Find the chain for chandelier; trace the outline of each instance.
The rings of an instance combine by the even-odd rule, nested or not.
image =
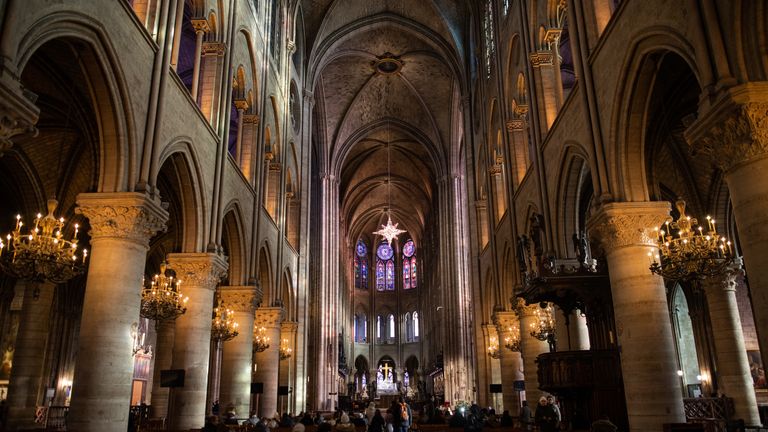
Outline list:
[[[393,224],[391,220],[391,183],[390,160],[390,152],[389,121],[387,121],[387,171],[388,175],[387,180],[387,192],[388,196],[387,209],[387,215],[388,219],[386,225],[382,225],[380,230],[374,232],[375,235],[380,235],[387,240],[389,247],[393,239],[397,238],[397,236],[407,231],[403,230],[397,229],[398,223]]]

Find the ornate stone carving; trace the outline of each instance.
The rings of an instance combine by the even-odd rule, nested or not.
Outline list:
[[[279,172],[281,169],[281,164],[278,162],[271,162],[269,166],[269,171],[274,172]]]
[[[194,18],[190,20],[192,26],[196,33],[199,32],[207,33],[210,31],[210,27],[208,22],[206,18]]]
[[[252,114],[244,114],[243,117],[243,123],[246,124],[253,124],[254,126],[258,126],[260,119],[258,115]]]
[[[709,156],[715,165],[725,172],[737,165],[750,159],[768,156],[768,102],[748,102],[741,105],[728,100],[723,107],[714,108],[712,114],[704,116],[688,129],[685,135],[693,153],[701,153]]]
[[[530,305],[526,304],[525,300],[521,298],[517,298],[517,300],[513,307],[514,311],[517,315],[519,319],[529,316],[533,316],[538,308],[540,308],[539,303]]]
[[[285,310],[281,307],[261,307],[255,310],[255,326],[273,327],[280,326],[285,318]]]
[[[670,207],[668,202],[645,202],[629,203],[607,203],[594,215],[587,222],[588,229],[592,238],[598,241],[607,254],[619,248],[630,246],[655,246],[655,236],[652,230],[670,219],[669,213]]]
[[[243,99],[234,99],[233,102],[237,110],[241,110],[244,111],[248,110],[249,106],[249,104],[247,100]]]
[[[11,148],[13,144],[11,138],[14,136],[25,133],[30,133],[33,137],[37,137],[38,131],[34,124],[22,118],[16,117],[12,117],[5,113],[0,118],[0,155]]]
[[[508,332],[510,328],[519,323],[517,315],[515,311],[496,311],[493,316],[493,321],[497,328],[497,331],[500,335]]]
[[[0,156],[12,147],[13,143],[10,138],[25,133],[31,133],[36,137],[38,132],[35,126],[39,117],[39,109],[34,103],[36,96],[31,92],[25,90],[15,75],[5,67],[0,64],[0,109]]]
[[[502,173],[502,165],[501,163],[497,163],[493,165],[488,169],[489,174],[494,175],[498,175]]]
[[[703,279],[701,284],[707,294],[714,294],[718,291],[736,291],[738,284],[738,278],[743,276],[744,272],[742,268],[742,262],[740,258],[736,258],[723,275],[716,277],[712,277]]]
[[[202,46],[202,56],[223,56],[226,51],[226,44],[219,42],[204,42]]]
[[[253,313],[256,307],[256,305],[261,299],[261,293],[257,292],[256,288],[248,286],[238,287],[229,286],[227,287],[221,287],[220,292],[221,299],[228,308],[238,312]]]
[[[285,321],[281,323],[281,333],[282,337],[291,337],[297,332],[298,328],[298,322],[292,321]]]
[[[182,287],[189,286],[205,288],[213,290],[222,278],[226,275],[228,267],[228,263],[225,256],[215,253],[174,253],[168,255],[168,260],[169,268],[173,269],[176,273],[177,278],[182,279]]]
[[[561,36],[562,30],[558,28],[551,28],[546,30],[544,38],[544,42],[550,45],[550,47],[555,44],[557,44]]]
[[[542,66],[550,66],[554,64],[553,60],[555,55],[550,51],[539,51],[530,54],[530,59],[531,63],[534,68]]]
[[[295,41],[288,39],[286,43],[286,49],[289,55],[293,54],[296,50],[296,45]]]
[[[520,131],[524,130],[525,125],[525,121],[522,119],[514,119],[507,121],[506,125],[507,129],[509,132]]]
[[[90,234],[92,241],[102,238],[118,238],[135,242],[148,248],[149,239],[158,232],[165,229],[168,216],[168,212],[162,208],[159,202],[148,197],[144,194],[135,192],[127,193],[88,193],[78,195],[76,213],[81,214],[88,218],[91,229]]]

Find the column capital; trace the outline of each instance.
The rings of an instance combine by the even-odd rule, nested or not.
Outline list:
[[[34,102],[37,97],[34,93],[26,90],[14,72],[8,69],[7,62],[0,61],[0,155],[12,147],[11,138],[19,134],[30,133],[37,137],[38,130],[35,126],[38,120],[40,111]]]
[[[113,238],[129,240],[148,248],[150,238],[160,231],[165,229],[168,218],[168,212],[163,209],[159,200],[151,198],[147,194],[136,192],[124,192],[120,193],[82,193],[77,196],[77,201],[76,213],[81,214],[88,219],[91,229],[89,234],[93,240],[104,238]]]
[[[205,56],[219,56],[219,57],[223,56],[226,51],[226,44],[219,42],[208,41],[203,43],[202,48],[202,55]]]
[[[280,326],[285,318],[285,310],[281,307],[261,307],[256,309],[255,316],[255,326],[274,327]]]
[[[525,124],[525,120],[521,119],[512,119],[508,121],[507,120],[506,125],[507,131],[510,132],[520,131],[524,130]]]
[[[259,124],[260,120],[259,116],[254,114],[244,114],[243,117],[243,123],[246,124],[252,124],[256,126]]]
[[[493,323],[497,326],[497,330],[500,334],[508,331],[509,328],[517,324],[518,324],[518,317],[515,311],[496,311],[493,316]]]
[[[182,281],[182,286],[191,286],[204,288],[214,290],[219,281],[226,275],[228,267],[227,257],[216,253],[173,253],[168,255],[168,266],[175,271],[178,279]]]
[[[284,321],[280,324],[281,328],[281,333],[294,334],[297,332],[298,328],[298,322],[294,321]]]
[[[736,291],[738,285],[737,278],[744,275],[742,267],[742,261],[740,258],[736,258],[732,264],[728,267],[722,275],[701,279],[701,285],[707,295],[714,294],[719,291]]]
[[[524,299],[518,297],[517,301],[514,305],[514,311],[518,318],[519,319],[526,317],[534,316],[537,309],[541,308],[538,303],[532,304],[527,304]]]
[[[670,206],[668,202],[632,202],[610,203],[604,204],[587,222],[588,229],[593,238],[599,242],[604,250],[608,254],[617,249],[629,246],[648,246],[652,247],[656,245],[653,229],[661,225],[669,219]]]
[[[230,308],[237,312],[243,312],[253,314],[257,303],[261,301],[262,293],[257,287],[251,286],[224,286],[220,288],[220,295],[223,302]]]
[[[243,99],[234,99],[233,102],[237,110],[247,111],[249,107],[249,104],[247,100]]]
[[[685,132],[685,137],[693,151],[702,153],[707,156],[722,170],[726,172],[743,163],[768,156],[768,83],[751,83],[727,89],[717,102],[712,104]]]
[[[209,23],[207,19],[203,17],[199,18],[194,18],[190,20],[192,26],[196,33],[198,32],[207,33],[210,31],[210,27]]]
[[[535,68],[542,66],[552,66],[554,63],[554,53],[551,51],[539,51],[530,53],[529,57],[532,65]]]

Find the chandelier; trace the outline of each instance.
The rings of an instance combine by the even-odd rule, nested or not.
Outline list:
[[[292,348],[290,348],[288,339],[283,338],[279,350],[279,356],[281,360],[289,359],[292,355]]]
[[[162,322],[174,320],[186,312],[186,304],[190,298],[183,295],[180,290],[181,280],[166,275],[167,264],[163,262],[160,266],[160,273],[154,276],[149,286],[145,287],[142,291],[141,309],[140,315],[145,318],[150,319],[155,321],[156,325]]]
[[[682,200],[677,200],[676,205],[680,215],[676,221],[671,222],[667,221],[664,227],[655,229],[657,238],[658,254],[648,253],[651,272],[670,280],[686,280],[716,276],[725,272],[734,259],[731,242],[716,232],[715,220],[707,216],[707,232],[703,233],[703,227],[699,225],[697,219],[685,214],[686,203]],[[676,236],[672,234],[676,230]]]
[[[546,341],[554,336],[555,328],[553,309],[551,305],[544,303],[541,304],[547,306],[538,308],[534,312],[536,320],[532,323],[530,323],[530,335],[541,341]]]
[[[217,308],[214,308],[214,315],[212,320],[211,335],[212,340],[224,342],[233,339],[240,334],[237,330],[239,325],[234,318],[234,311],[223,306],[223,302],[219,296]]]
[[[519,326],[515,325],[508,328],[508,330],[511,335],[505,338],[505,348],[511,351],[516,352],[520,352],[521,350],[520,335],[520,331]]]
[[[390,210],[391,204],[391,176],[390,167],[389,130],[387,127],[387,189],[388,201],[386,210],[388,218],[386,225],[382,225],[378,231],[373,232],[374,235],[380,235],[387,240],[389,246],[391,246],[392,240],[396,238],[399,235],[406,232],[405,230],[400,230],[397,223],[393,224],[391,218]]]
[[[53,213],[59,202],[53,198],[47,201],[48,214],[44,216],[38,213],[34,221],[34,227],[29,229],[27,233],[21,233],[24,226],[21,215],[16,215],[16,226],[13,232],[6,236],[6,243],[0,238],[0,267],[7,273],[16,278],[37,281],[49,281],[55,283],[63,283],[83,273],[87,256],[87,249],[82,249],[82,258],[77,256],[79,224],[74,224],[74,234],[71,240],[63,239],[64,217],[57,219]]]
[[[132,354],[134,355],[139,354],[148,356],[152,356],[152,346],[146,343],[146,338],[147,332],[144,326],[144,322],[143,319],[141,324],[134,322],[131,326],[131,336],[133,343]]]
[[[488,354],[491,358],[496,359],[502,358],[501,357],[501,355],[497,338],[495,336],[491,336],[488,348]]]
[[[266,334],[266,328],[262,326],[254,328],[254,341],[253,343],[254,351],[258,352],[262,352],[269,348],[270,338]]]

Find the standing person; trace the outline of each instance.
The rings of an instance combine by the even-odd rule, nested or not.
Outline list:
[[[532,413],[527,401],[524,400],[520,409],[519,418],[520,418],[521,426],[524,430],[530,430],[532,421]]]
[[[550,395],[547,398],[547,400],[548,404],[552,406],[555,413],[556,421],[556,427],[560,427],[559,426],[562,421],[562,417],[561,412],[559,406],[556,402],[554,396]]]
[[[375,409],[374,415],[372,417],[368,427],[368,432],[386,432],[386,426],[384,418],[381,413],[380,409]]]
[[[542,396],[539,400],[539,403],[536,409],[535,416],[535,424],[539,427],[541,432],[557,432],[557,421],[556,414],[552,405],[548,404],[546,396]]]

